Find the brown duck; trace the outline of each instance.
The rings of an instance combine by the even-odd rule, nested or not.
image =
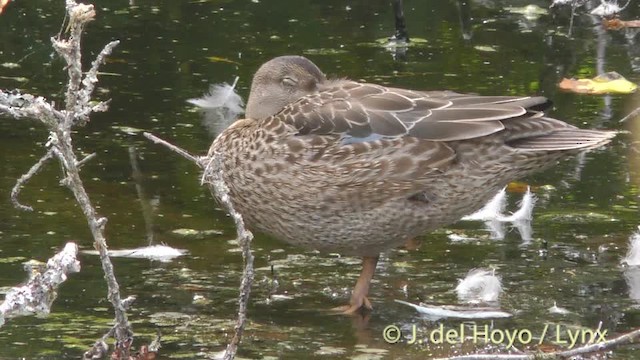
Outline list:
[[[584,130],[547,116],[542,112],[549,102],[543,97],[483,96],[443,91],[414,91],[356,82],[344,79],[331,80],[312,62],[301,56],[281,56],[264,63],[254,76],[244,119],[235,122],[217,137],[208,152],[220,151],[224,156],[223,171],[234,206],[243,216],[249,228],[268,234],[291,244],[319,250],[363,257],[363,269],[353,291],[349,305],[339,308],[346,313],[353,313],[362,307],[372,309],[367,296],[380,252],[396,247],[417,236],[451,223],[477,210],[509,182],[545,168],[565,156],[604,145],[616,134],[610,131]]]

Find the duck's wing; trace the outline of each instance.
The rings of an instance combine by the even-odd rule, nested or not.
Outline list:
[[[472,139],[492,134],[505,129],[503,121],[535,113],[536,108],[544,106],[547,102],[545,98],[535,97],[483,96],[459,94],[452,92],[422,92],[383,87],[378,85],[343,81],[318,93],[303,98],[287,107],[277,115],[285,122],[295,126],[300,135],[315,134],[343,134],[345,143],[368,141],[383,138],[414,137],[419,139],[435,141],[451,141]]]

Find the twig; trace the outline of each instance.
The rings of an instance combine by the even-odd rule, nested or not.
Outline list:
[[[634,110],[619,121],[620,122],[624,122],[636,116],[640,115],[640,107],[639,107],[635,109]]]
[[[238,302],[238,315],[236,323],[234,336],[229,344],[228,343],[223,359],[229,360],[234,358],[239,344],[242,338],[247,316],[246,317],[248,303],[254,278],[254,270],[253,266],[254,258],[251,248],[251,243],[253,239],[253,235],[250,231],[246,229],[242,215],[235,211],[233,204],[230,200],[229,190],[224,181],[222,162],[223,154],[218,153],[214,153],[210,156],[204,156],[200,157],[192,155],[185,150],[153,135],[145,132],[143,135],[155,143],[163,145],[173,151],[194,163],[203,170],[202,183],[207,185],[212,194],[227,210],[229,214],[233,217],[236,227],[238,241],[242,248],[243,262],[243,275],[239,289]]]
[[[11,201],[14,206],[19,209],[25,211],[33,211],[32,207],[21,204],[18,199],[19,194],[22,186],[36,174],[45,163],[53,157],[53,153],[50,149],[46,154],[42,156],[38,162],[31,167],[27,173],[22,175],[16,182],[11,192]]]
[[[192,162],[201,167],[200,162],[202,161],[201,157],[195,156],[191,154],[187,151],[164,140],[152,134],[147,132],[143,132],[143,135],[154,143],[162,145],[166,147],[180,155],[186,159]]]
[[[96,157],[96,153],[92,153],[88,155],[83,159],[77,162],[77,167],[80,168],[85,164],[91,160]]]
[[[12,288],[7,294],[4,301],[0,306],[0,327],[4,322],[5,318],[29,315],[33,314],[44,315],[49,314],[53,302],[57,296],[56,290],[60,284],[66,280],[68,274],[80,271],[80,263],[76,259],[78,248],[75,243],[70,242],[57,254],[47,261],[46,265],[40,269],[33,267],[27,267],[27,271],[30,272],[29,279],[25,285]]]

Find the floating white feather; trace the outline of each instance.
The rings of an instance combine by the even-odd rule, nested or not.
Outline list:
[[[168,262],[175,258],[186,254],[187,250],[178,249],[165,245],[153,245],[149,246],[131,249],[113,250],[108,251],[109,256],[116,257],[137,258],[141,258],[160,261],[163,262]],[[85,250],[81,252],[83,253],[91,255],[99,255],[98,251],[92,250]]]
[[[529,187],[527,187],[527,190],[521,201],[519,205],[519,209],[511,215],[507,216],[499,215],[498,220],[505,222],[514,222],[524,220],[530,221],[533,217],[533,209],[537,200],[537,199],[531,192]]]
[[[571,311],[567,310],[567,309],[562,307],[558,307],[556,302],[554,300],[554,305],[548,309],[549,313],[553,314],[564,315],[571,314]]]
[[[625,257],[623,258],[622,263],[631,266],[640,266],[640,226],[639,231],[632,234],[629,239],[629,248]]]
[[[487,308],[458,308],[443,306],[434,306],[423,304],[418,305],[396,299],[395,302],[403,304],[412,307],[417,311],[432,320],[444,318],[476,319],[504,318],[511,317],[512,315],[499,309]]]
[[[499,192],[481,209],[469,215],[463,217],[462,220],[476,220],[487,221],[497,219],[499,219],[506,206],[506,188],[504,188]]]
[[[495,270],[492,270],[479,268],[471,270],[464,279],[459,280],[459,283],[455,289],[460,300],[466,302],[471,303],[494,302],[498,301],[499,297],[502,292],[501,278],[495,275]]]
[[[238,118],[238,115],[244,112],[244,100],[234,91],[239,77],[236,77],[232,85],[224,83],[211,85],[209,93],[200,98],[187,100],[188,102],[197,106],[202,109],[204,114],[203,123],[213,137],[217,136],[220,133],[234,121]]]
[[[617,3],[609,2],[602,0],[600,5],[591,11],[591,14],[596,16],[607,17],[614,15],[618,13],[624,9],[624,7],[620,7]]]
[[[207,110],[227,108],[231,113],[237,114],[236,115],[244,112],[243,105],[244,107],[244,100],[234,91],[239,77],[236,77],[232,85],[225,83],[211,85],[209,92],[200,98],[187,99],[187,102]]]

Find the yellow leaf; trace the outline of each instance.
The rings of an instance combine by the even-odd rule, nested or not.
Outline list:
[[[212,62],[221,62],[233,64],[238,65],[240,65],[241,64],[237,62],[223,57],[213,56],[207,57],[207,59]]]
[[[610,72],[598,76],[592,79],[568,79],[564,78],[558,85],[561,89],[577,93],[592,94],[603,94],[608,93],[627,94],[635,92],[637,89],[637,85],[627,80],[619,74],[615,72]]]

